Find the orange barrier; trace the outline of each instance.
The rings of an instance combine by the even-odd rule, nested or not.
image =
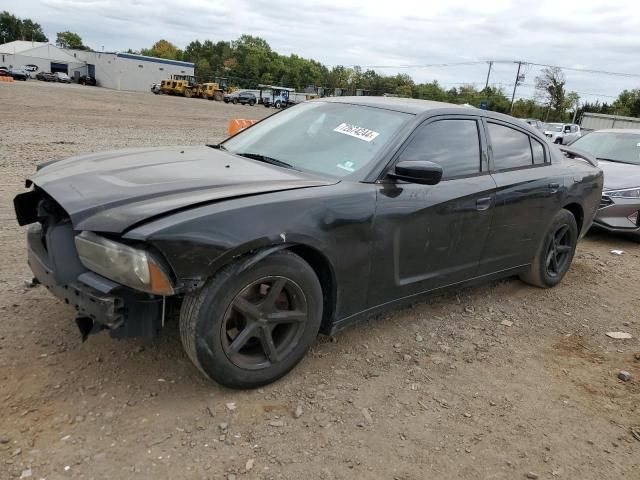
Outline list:
[[[14,82],[14,78],[9,76],[0,76],[0,82],[2,82],[9,83]]]
[[[244,129],[256,123],[256,120],[244,119],[234,119],[229,122],[228,127],[228,136],[232,136]]]

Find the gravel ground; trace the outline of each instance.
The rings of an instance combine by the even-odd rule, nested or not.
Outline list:
[[[640,479],[640,320],[639,245],[618,237],[590,234],[580,245],[573,267],[562,284],[551,290],[538,290],[513,279],[455,293],[365,322],[332,338],[320,337],[302,364],[280,382],[254,391],[229,391],[205,380],[183,354],[175,325],[169,325],[153,344],[139,340],[113,341],[104,333],[81,343],[70,309],[39,288],[28,288],[24,282],[31,277],[25,259],[24,230],[16,225],[11,201],[37,163],[74,154],[136,145],[199,144],[221,140],[232,117],[258,118],[270,113],[265,108],[235,106],[206,101],[29,81],[0,85],[2,125],[0,132],[0,269],[0,478],[92,479],[115,478],[164,479],[425,479]],[[603,334],[614,329],[632,333],[632,340],[612,340]],[[632,373],[628,383],[617,379],[619,369]],[[621,257],[609,254],[613,248],[625,250]]]

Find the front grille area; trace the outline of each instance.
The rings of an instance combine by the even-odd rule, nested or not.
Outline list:
[[[599,206],[599,209],[601,209],[609,206],[614,204],[614,202],[610,197],[606,195],[602,195]]]

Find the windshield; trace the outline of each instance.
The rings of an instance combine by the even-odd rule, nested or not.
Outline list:
[[[640,165],[640,134],[616,132],[618,133],[595,132],[584,136],[575,141],[571,146],[585,151],[600,159]]]
[[[563,130],[563,125],[561,124],[545,124],[545,129],[550,131],[557,132],[562,132]]]
[[[344,177],[367,166],[381,149],[412,115],[375,108],[348,104],[316,101],[301,104],[271,117],[224,142],[225,149],[235,154],[268,158],[288,164],[294,168],[312,171],[333,176]]]

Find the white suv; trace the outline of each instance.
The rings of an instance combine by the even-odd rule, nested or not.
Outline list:
[[[580,126],[576,124],[552,123],[548,123],[544,125],[544,135],[552,141],[553,143],[567,145],[574,141],[581,136]]]

